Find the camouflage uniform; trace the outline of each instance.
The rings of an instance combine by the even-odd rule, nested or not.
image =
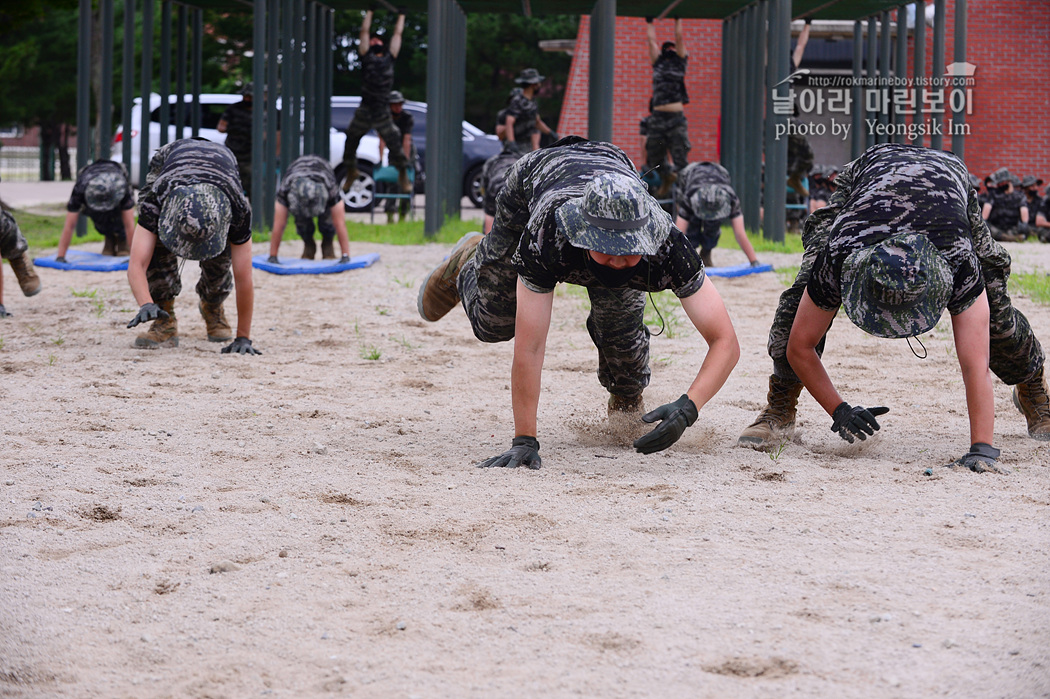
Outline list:
[[[612,394],[629,397],[639,395],[649,382],[649,332],[643,321],[645,291],[671,289],[681,298],[697,293],[706,276],[698,255],[682,233],[674,228],[655,256],[645,256],[624,288],[607,288],[587,269],[588,252],[572,245],[555,221],[555,211],[567,201],[582,196],[586,186],[597,174],[614,172],[638,178],[632,161],[615,145],[568,137],[547,148],[527,154],[512,167],[497,201],[497,212],[492,231],[481,240],[474,255],[464,265],[457,281],[459,294],[476,337],[485,342],[502,342],[515,337],[516,285],[519,278],[528,289],[538,293],[552,293],[559,281],[587,287],[591,307],[586,326],[598,351],[598,381]]]
[[[27,242],[12,215],[0,208],[0,257],[7,259],[16,258],[23,255],[28,249]]]
[[[121,212],[134,208],[134,199],[126,170],[122,164],[109,160],[99,160],[87,166],[80,171],[67,205],[67,211],[83,213],[90,217],[97,230],[106,237],[111,237],[116,244],[126,241],[126,233]],[[94,210],[87,201],[86,194],[88,186],[93,183],[102,183],[107,187],[116,189],[112,197],[117,203],[113,208],[105,210]]]
[[[652,110],[647,126],[646,153],[646,169],[659,168],[662,176],[682,169],[688,164],[687,156],[691,146],[688,136],[688,127],[684,113]],[[685,79],[688,57],[679,56],[674,49],[663,50],[653,65],[653,93],[651,108],[678,102],[688,105],[689,99],[685,85]],[[665,161],[668,151],[674,164],[673,169],[666,165]]]
[[[235,156],[240,180],[243,190],[250,195],[251,191],[252,165],[252,101],[243,100],[229,106],[220,118],[227,122],[226,137],[225,144]]]
[[[511,101],[506,110],[506,116],[514,117],[515,121],[513,127],[513,138],[507,138],[508,142],[512,140],[523,153],[531,151],[532,146],[531,139],[532,135],[537,132],[538,108],[536,101],[524,95],[519,87],[512,91]]]
[[[869,149],[859,159],[847,165],[836,179],[837,188],[828,205],[808,217],[803,232],[804,258],[793,286],[782,294],[769,335],[768,350],[774,364],[775,376],[790,383],[799,382],[786,357],[789,335],[803,291],[807,290],[817,306],[829,311],[837,308],[841,300],[840,278],[842,262],[852,251],[876,244],[892,236],[908,232],[928,235],[952,271],[954,283],[947,310],[954,315],[963,312],[986,290],[990,309],[990,369],[1006,384],[1024,383],[1039,374],[1044,362],[1044,353],[1025,316],[1013,308],[1006,288],[1011,264],[1008,252],[990,236],[962,161],[950,153],[901,144],[880,144]],[[823,351],[826,335],[816,347],[819,356]],[[880,323],[880,318],[871,318],[873,328]]]
[[[336,234],[331,215],[331,208],[340,201],[339,186],[334,172],[327,160],[315,155],[304,155],[292,162],[283,178],[274,199],[285,207],[289,207],[289,193],[295,181],[301,178],[308,178],[323,184],[328,193],[324,211],[317,219],[317,229],[320,233],[322,241],[327,243],[333,240]],[[313,217],[303,215],[290,209],[290,214],[295,217],[296,231],[304,241],[312,241],[315,228]]]
[[[993,191],[988,199],[992,207],[987,222],[988,228],[994,240],[1012,239],[1017,236],[1023,237],[1027,236],[1029,229],[1028,224],[1021,221],[1020,209],[1028,205],[1026,197],[1023,192],[1015,190],[1010,192]]]
[[[716,184],[732,188],[729,174],[721,165],[705,161],[690,164],[679,172],[679,177],[675,184],[674,197],[679,215],[689,223],[685,232],[690,243],[704,252],[708,252],[718,245],[722,225],[741,215],[740,200],[734,192],[731,198],[729,215],[723,219],[706,220],[694,209],[691,201],[694,195],[702,186]]]
[[[242,192],[235,159],[226,147],[202,139],[177,140],[160,148],[151,159],[146,182],[140,193],[139,226],[152,233],[157,233],[162,208],[168,192],[181,186],[203,183],[217,186],[228,198],[232,213],[232,221],[224,250],[217,256],[200,262],[201,276],[196,288],[198,295],[207,304],[221,304],[233,288],[231,264],[231,245],[251,243],[251,208]],[[150,295],[158,304],[175,298],[181,291],[178,257],[165,247],[158,238],[147,272]]]
[[[491,157],[485,162],[482,173],[482,186],[484,194],[483,205],[484,214],[495,216],[497,196],[504,186],[511,167],[525,154],[511,142],[505,141],[501,152]]]
[[[408,163],[401,146],[401,133],[394,124],[389,107],[389,94],[393,86],[395,58],[387,52],[379,54],[371,50],[362,57],[362,93],[361,102],[347,128],[343,162],[349,171],[357,169],[357,158],[356,154],[361,138],[373,127],[386,144],[389,151],[388,162],[393,166],[400,169],[406,168]]]
[[[405,133],[412,134],[414,127],[414,118],[408,110],[403,109],[400,113],[392,116],[392,120],[402,137],[401,142]],[[406,199],[386,199],[385,208],[386,213],[392,213],[400,208],[402,215],[406,215],[412,203]],[[410,169],[415,167],[417,153],[414,141],[410,148],[410,152],[405,154]],[[396,190],[396,186],[386,183],[377,183],[377,191],[383,192]]]

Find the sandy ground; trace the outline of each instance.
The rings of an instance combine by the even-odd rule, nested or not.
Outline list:
[[[875,340],[841,318],[832,331],[825,362],[845,395],[855,403],[892,406],[878,438],[851,448],[829,431],[830,418],[804,393],[797,437],[775,455],[735,447],[736,436],[763,405],[770,365],[764,341],[782,283],[772,274],[718,281],[744,347],[738,369],[678,445],[658,455],[639,456],[625,446],[641,427],[608,425],[581,294],[558,292],[539,412],[543,470],[479,470],[472,464],[506,449],[510,438],[509,346],[477,343],[460,309],[438,324],[424,324],[414,311],[417,284],[446,248],[359,244],[352,251],[382,253],[375,267],[331,277],[279,277],[256,271],[255,358],[228,356],[206,341],[192,286],[199,270],[190,262],[177,308],[183,345],[174,350],[132,350],[132,298],[123,275],[40,270],[45,290],[26,300],[5,270],[10,318],[0,322],[0,696],[9,697],[595,697],[1047,697],[1050,688],[1050,444],[1030,441],[1005,385],[996,382],[997,440],[1010,476],[980,475],[941,468],[968,448],[963,392],[947,320],[925,338],[929,359],[915,359],[904,341]],[[654,338],[649,407],[678,398],[701,363],[705,346],[677,309],[671,335]],[[1016,270],[1050,269],[1050,246],[1014,245]],[[1050,308],[1018,300],[1044,342],[1050,341]],[[717,250],[718,265],[743,261],[739,252]],[[766,255],[777,266],[798,265],[792,255]],[[296,255],[302,243],[288,241],[281,254]]]

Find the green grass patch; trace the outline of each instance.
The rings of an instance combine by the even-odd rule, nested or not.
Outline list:
[[[31,250],[36,251],[51,248],[57,248],[65,219],[65,214],[55,216],[43,215],[17,210],[11,210],[11,214],[15,219]],[[79,238],[74,234],[71,245],[75,245],[87,242],[101,242],[105,239],[95,228],[89,218],[87,228],[87,234],[83,237]]]
[[[790,287],[794,282],[800,270],[800,266],[791,266],[787,267],[779,267],[774,270],[778,278],[784,286]]]
[[[756,253],[769,252],[802,254],[804,250],[800,233],[786,233],[784,243],[771,241],[758,234],[748,232],[748,238]],[[740,249],[730,226],[723,226],[721,230],[721,237],[719,241],[719,246],[729,249]]]
[[[1027,297],[1039,303],[1050,304],[1050,274],[1039,272],[1033,273],[1012,273],[1009,279],[1009,290],[1011,294],[1019,294]]]

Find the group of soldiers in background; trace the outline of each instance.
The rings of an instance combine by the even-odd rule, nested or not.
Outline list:
[[[1035,236],[1042,242],[1050,242],[1050,187],[1040,196],[1038,188],[1044,184],[1042,179],[1032,175],[1019,178],[1004,167],[996,170],[983,180],[985,191],[981,191],[981,181],[971,174],[971,185],[978,191],[983,217],[987,222],[994,239],[1003,242],[1020,242]]]

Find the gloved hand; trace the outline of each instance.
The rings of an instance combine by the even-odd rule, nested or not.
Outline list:
[[[221,353],[225,354],[230,353],[253,355],[261,355],[262,352],[253,347],[250,339],[245,337],[237,337],[232,343],[222,348]]]
[[[68,264],[67,260],[65,256],[56,256],[55,261],[57,263]]]
[[[877,407],[866,409],[860,406],[853,407],[844,401],[833,412],[833,423],[831,430],[838,433],[842,438],[850,443],[854,443],[854,436],[863,441],[869,436],[881,428],[875,417],[889,412],[889,407]]]
[[[271,264],[280,264],[278,257],[275,255],[271,255],[267,257],[267,262]]]
[[[991,472],[1003,474],[1008,472],[997,464],[997,460],[1000,454],[1000,450],[986,443],[977,442],[971,445],[970,450],[960,458],[946,467],[952,468],[958,466],[963,466],[977,473]]]
[[[530,469],[539,469],[542,464],[541,458],[538,452],[540,447],[538,440],[534,437],[526,436],[519,436],[512,439],[512,448],[497,456],[488,459],[478,464],[479,468],[501,467],[514,468],[523,465]]]
[[[750,262],[750,267],[753,267],[752,268],[761,266],[762,264],[759,260],[755,260]]]
[[[0,318],[13,317],[11,316],[13,315],[6,311],[6,310],[2,304],[0,304]]]
[[[805,20],[805,25],[811,25],[813,20],[812,19],[812,18],[807,17]]]
[[[350,262],[350,256],[347,254],[345,254],[340,257],[339,264],[346,264]]]
[[[654,20],[654,16],[645,16],[645,22],[651,24]]]
[[[684,393],[677,401],[659,407],[643,416],[642,420],[648,424],[658,420],[662,421],[656,428],[634,441],[633,445],[638,452],[645,454],[654,453],[666,449],[675,443],[681,436],[687,427],[693,425],[699,415],[695,403]]]
[[[142,305],[134,318],[127,324],[127,328],[131,328],[136,326],[141,323],[158,319],[166,319],[170,317],[169,313],[159,307],[156,303],[151,302]]]

